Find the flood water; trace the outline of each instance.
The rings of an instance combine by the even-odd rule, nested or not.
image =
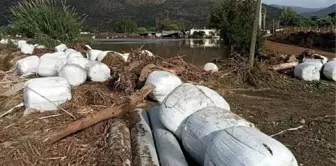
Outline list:
[[[221,45],[219,40],[215,39],[146,39],[140,39],[104,39],[96,40],[92,46],[95,49],[106,50],[110,50],[120,52],[129,52],[133,49],[141,47],[148,50],[161,57],[166,58],[172,57],[178,55],[183,55],[186,62],[192,63],[198,66],[202,66],[206,63],[211,61],[214,58],[224,55],[226,52],[226,48]]]

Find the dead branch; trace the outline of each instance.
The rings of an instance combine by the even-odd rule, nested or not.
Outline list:
[[[271,135],[271,137],[276,137],[274,136],[280,135],[288,131],[295,131],[300,129],[304,127],[302,124],[301,126],[294,128],[290,128],[279,132],[275,134]]]
[[[128,98],[128,100],[122,104],[117,106],[114,105],[108,108],[98,112],[94,114],[89,115],[86,117],[82,119],[75,121],[70,124],[64,129],[60,131],[55,133],[45,141],[49,141],[52,144],[72,134],[89,127],[107,119],[114,118],[126,113],[134,107],[143,101],[146,96],[155,89],[154,85],[151,84],[146,86],[139,92],[134,94]]]
[[[271,69],[275,71],[277,71],[290,68],[294,67],[300,63],[296,62],[291,62],[289,63],[285,63],[277,65],[272,66]]]

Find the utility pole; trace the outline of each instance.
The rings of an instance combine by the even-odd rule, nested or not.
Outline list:
[[[261,0],[257,0],[256,7],[255,18],[253,28],[251,43],[250,47],[249,64],[251,68],[253,67],[254,63],[255,51],[257,35],[260,30],[260,19],[261,21],[260,17],[261,11],[260,13],[261,9]],[[259,26],[258,24],[259,22]]]

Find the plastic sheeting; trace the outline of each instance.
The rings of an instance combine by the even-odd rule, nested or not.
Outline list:
[[[253,128],[238,126],[219,131],[210,144],[207,150],[205,159],[204,166],[243,166],[241,165],[250,166],[299,166],[293,154],[282,144],[276,140]]]
[[[39,65],[39,60],[40,60],[38,56],[30,56],[26,57],[17,61],[16,66],[17,73],[20,75],[26,75],[33,74],[37,72],[37,69]]]
[[[298,65],[295,68],[294,72],[294,76],[302,80],[307,81],[319,81],[320,79],[320,70],[314,65],[302,63]]]
[[[70,85],[74,86],[78,86],[82,84],[86,81],[87,77],[87,73],[86,72],[81,66],[73,64],[68,64],[63,67],[63,69],[59,72],[59,76],[67,79]]]
[[[230,111],[230,107],[226,100],[216,92],[206,87],[202,86],[196,86],[192,84],[186,83],[181,85],[169,94],[163,102],[160,107],[160,112],[159,116],[163,125],[169,130],[175,134],[181,140],[181,132],[183,128],[183,124],[186,119],[191,115],[197,111],[201,109],[206,107],[213,106],[219,107]]]
[[[161,166],[188,166],[186,160],[182,151],[179,143],[173,134],[167,130],[165,128],[160,121],[158,113],[159,113],[159,107],[154,107],[149,110],[149,115],[153,134],[155,141],[157,152]]]
[[[156,150],[154,143],[153,137],[149,124],[149,120],[147,114],[148,113],[141,109],[136,109],[135,111],[137,112],[140,118],[140,120],[131,130],[132,142],[133,156],[133,160],[136,165],[141,166],[149,166],[147,165],[156,166],[160,166],[159,163]]]
[[[44,111],[48,111],[57,110],[59,105],[60,105],[71,99],[71,88],[68,82],[65,78],[59,77],[47,77],[45,78],[38,78],[27,81],[26,86],[24,89],[24,103],[26,108],[30,108],[39,110]]]
[[[218,68],[216,64],[212,63],[209,63],[205,64],[203,69],[206,71],[214,72],[218,72],[219,69]]]
[[[38,75],[47,77],[48,76],[57,76],[58,74],[67,62],[67,58],[64,52],[57,52],[52,54],[48,53],[43,55],[40,59],[39,65],[38,68]]]
[[[217,133],[220,130],[236,126],[254,127],[255,126],[251,123],[229,111],[221,108],[215,107],[207,107],[198,111],[189,117],[186,122],[184,128],[182,132],[182,139],[183,145],[185,149],[193,158],[196,161],[200,164],[204,163],[205,154],[208,146],[212,141],[212,140]]]
[[[90,61],[90,62],[86,64],[85,69],[87,72],[88,77],[91,81],[98,82],[103,82],[110,78],[110,68],[103,63],[96,61]]]
[[[324,66],[323,73],[326,78],[336,81],[336,60],[332,60],[334,61],[330,61]]]
[[[163,71],[153,71],[148,77],[145,83],[145,85],[152,84],[156,86],[156,87],[149,95],[152,99],[159,102],[160,103],[164,102],[163,101],[170,92],[171,92],[177,87],[182,84],[182,82],[179,77],[169,72]]]

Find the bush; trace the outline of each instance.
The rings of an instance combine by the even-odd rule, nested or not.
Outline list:
[[[115,22],[114,27],[114,32],[119,33],[133,33],[137,32],[138,28],[138,26],[136,22],[130,19],[122,19]]]
[[[51,40],[66,42],[70,41],[78,37],[81,29],[84,16],[79,15],[74,8],[66,5],[66,1],[61,0],[61,3],[57,3],[57,0],[24,0],[15,6],[10,9],[12,16],[10,20],[11,24],[16,28],[23,34],[28,37],[36,37]]]
[[[147,29],[144,27],[139,27],[137,30],[138,33],[147,33]]]

